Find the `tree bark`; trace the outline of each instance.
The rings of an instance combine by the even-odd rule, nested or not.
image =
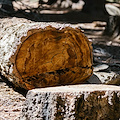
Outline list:
[[[116,86],[106,85],[95,85],[91,84],[93,85],[73,85],[69,86],[53,87],[41,89],[36,89],[30,90],[27,94],[25,103],[23,106],[22,113],[20,119],[21,120],[34,120],[38,119],[43,120],[41,119],[48,120],[97,120],[118,120],[120,117],[120,87]]]
[[[8,21],[11,23],[4,27],[4,23],[1,25],[2,29],[1,33],[2,35],[0,41],[0,70],[1,74],[7,78],[10,81],[17,87],[19,87],[29,90],[27,89],[32,89],[38,87],[42,87],[62,85],[71,84],[76,84],[80,83],[84,81],[92,75],[92,49],[91,44],[87,38],[85,36],[80,29],[76,28],[73,26],[68,24],[48,23],[41,23],[28,21],[23,22],[22,20],[17,22],[18,23],[14,23],[14,19]]]

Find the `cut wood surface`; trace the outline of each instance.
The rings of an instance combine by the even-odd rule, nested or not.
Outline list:
[[[36,119],[45,120],[94,120],[119,120],[120,116],[120,87],[116,86],[106,85],[90,85],[85,84],[87,85],[73,85],[67,86],[53,87],[37,89],[30,90],[27,94],[26,100],[22,110],[22,114],[21,115],[20,120],[38,120]]]
[[[93,71],[92,68],[92,49],[90,41],[87,38],[82,31],[74,26],[69,24],[47,23],[35,22],[27,21],[18,21],[18,23],[14,23],[14,17],[11,21],[10,25],[6,26],[2,23],[1,27],[3,27],[2,31],[1,32],[2,34],[0,40],[0,70],[1,74],[7,78],[10,81],[17,87],[20,87],[26,89],[32,89],[38,87],[42,87],[62,85],[71,84],[76,84],[81,83],[91,76]]]

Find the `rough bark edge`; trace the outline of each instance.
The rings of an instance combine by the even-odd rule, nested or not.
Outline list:
[[[40,119],[59,120],[63,119],[68,120],[68,119],[73,120],[78,120],[77,116],[78,117],[84,120],[86,120],[86,118],[89,118],[91,120],[98,118],[99,119],[109,119],[111,114],[113,117],[118,118],[120,117],[119,112],[119,106],[115,106],[118,104],[119,105],[120,99],[120,88],[115,86],[99,85],[76,85],[76,88],[74,84],[74,86],[50,87],[52,88],[36,89],[30,90],[27,95],[27,98],[22,111],[21,120],[24,118],[25,120],[30,119],[30,120],[34,120],[38,117]],[[101,113],[101,110],[107,109],[108,111]],[[97,111],[100,115],[96,114]],[[95,117],[93,116],[94,114],[95,116]],[[99,103],[94,103],[97,102]],[[102,107],[103,105],[103,109]],[[100,108],[100,112],[99,110]],[[117,113],[118,111],[118,115]],[[84,116],[83,114],[84,112]]]

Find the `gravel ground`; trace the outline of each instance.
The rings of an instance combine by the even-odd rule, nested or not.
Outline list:
[[[17,92],[16,92],[11,88],[6,85],[7,84],[1,81],[0,82],[0,120],[18,120],[18,118],[19,118],[23,103],[24,103],[25,99],[25,97]]]

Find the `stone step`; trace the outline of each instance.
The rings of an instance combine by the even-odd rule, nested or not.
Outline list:
[[[28,91],[26,98],[25,104],[24,104],[21,115],[20,120],[119,120],[120,118],[120,88],[119,86],[107,85],[83,84],[85,85],[72,85],[68,86],[52,87],[47,88],[35,89]]]

